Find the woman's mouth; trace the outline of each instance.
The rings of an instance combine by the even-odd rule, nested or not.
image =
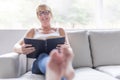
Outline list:
[[[48,18],[43,18],[42,21],[48,21]]]

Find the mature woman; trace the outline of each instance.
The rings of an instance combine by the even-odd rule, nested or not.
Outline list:
[[[41,28],[33,28],[27,31],[25,35],[21,40],[16,43],[14,47],[14,51],[21,54],[29,54],[34,51],[35,51],[35,48],[30,44],[25,44],[24,42],[24,38],[30,38],[39,39],[41,38],[46,39],[47,37],[54,36],[64,36],[66,40],[65,39],[65,44],[61,45],[60,44],[58,48],[57,46],[57,49],[53,49],[50,53],[49,55],[46,53],[44,53],[40,54],[38,58],[36,58],[36,59],[33,63],[32,69],[32,73],[37,74],[41,73],[44,74],[45,74],[46,80],[72,80],[74,76],[74,70],[72,66],[73,53],[68,41],[67,36],[64,30],[65,29],[59,28],[54,28],[52,27],[50,21],[51,23],[52,14],[51,10],[47,5],[43,4],[37,7],[36,12],[38,18],[41,23]]]

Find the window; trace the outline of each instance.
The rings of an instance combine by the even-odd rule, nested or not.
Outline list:
[[[103,10],[104,14],[103,17],[104,17],[103,21],[106,28],[120,28],[120,4],[119,6],[120,0],[103,0]]]
[[[37,25],[39,25],[39,23],[36,16],[36,9],[37,5],[41,2],[38,0],[0,0],[0,29],[24,29],[36,26]]]
[[[40,23],[36,15],[36,8],[40,3],[44,3],[48,5],[52,8],[53,15],[52,26],[61,27],[63,27],[69,29],[90,29],[107,29],[120,28],[120,20],[119,16],[120,10],[119,0],[0,0],[0,29],[27,29],[33,27],[39,27],[40,25]]]
[[[60,1],[56,0],[52,0],[52,1],[49,0],[45,2],[47,3],[47,4],[52,6],[52,9],[55,11],[53,11],[55,16],[54,19],[54,23],[58,25],[56,26],[62,26],[66,28],[78,28],[82,29],[89,28],[93,28],[94,25],[95,27],[95,14],[96,4],[96,0],[58,0]],[[55,3],[57,4],[54,4]]]

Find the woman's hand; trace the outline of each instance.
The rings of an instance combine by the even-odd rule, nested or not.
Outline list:
[[[35,50],[34,46],[33,48],[31,44],[23,44],[21,47],[21,52],[24,54],[29,54],[35,51]]]
[[[56,47],[59,53],[63,53],[65,57],[66,55],[67,57],[68,58],[72,60],[74,56],[72,49],[70,46],[71,45],[65,44],[61,44]]]
[[[59,52],[61,52],[63,48],[69,48],[71,47],[67,44],[58,44],[56,48],[57,48]]]

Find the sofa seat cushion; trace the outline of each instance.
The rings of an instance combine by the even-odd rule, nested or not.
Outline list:
[[[120,79],[120,65],[116,66],[118,65],[114,66],[102,66],[95,68],[100,71],[108,74],[112,76]]]
[[[32,74],[32,72],[30,71],[26,73],[25,74],[18,78],[14,78],[4,79],[0,79],[1,80],[45,80],[45,77],[42,75]]]
[[[33,75],[31,71],[28,71],[27,73],[20,77],[22,80],[45,80],[45,76],[41,75],[34,74]]]
[[[83,67],[85,68],[81,68],[75,69],[75,76],[73,80],[119,80],[109,75],[96,70],[88,67]],[[45,77],[42,75],[40,75],[32,74],[30,70],[29,72],[25,73],[24,75],[19,78],[5,79],[4,80],[45,80]],[[4,79],[0,79],[1,80],[2,80]]]
[[[119,80],[109,75],[96,70],[91,68],[86,68],[88,67],[84,68],[80,68],[75,70],[75,76],[73,80]]]

